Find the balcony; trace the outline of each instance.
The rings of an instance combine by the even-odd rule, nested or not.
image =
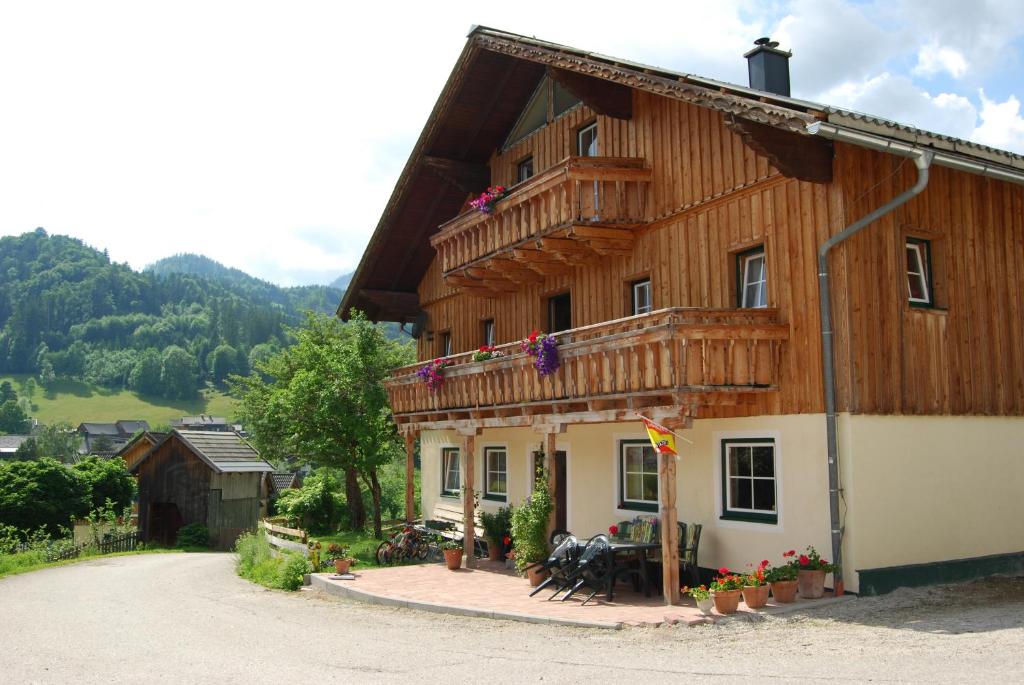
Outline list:
[[[447,357],[454,364],[444,369],[445,383],[433,393],[416,373],[423,363],[397,368],[385,385],[396,421],[426,425],[462,419],[489,419],[489,425],[515,425],[509,417],[587,411],[614,412],[646,406],[682,406],[694,409],[702,405],[738,403],[754,393],[777,391],[782,346],[789,334],[789,326],[779,322],[777,309],[718,310],[671,308],[558,333],[560,368],[549,377],[541,377],[533,366],[534,359],[521,351],[518,342],[497,347],[508,356],[474,363],[470,352]]]
[[[518,285],[541,280],[544,276],[566,272],[576,263],[606,255],[627,253],[632,249],[633,230],[647,223],[651,172],[642,158],[570,157],[542,173],[514,187],[512,193],[497,203],[492,215],[470,210],[443,224],[430,241],[438,253],[446,282],[452,287],[482,296],[495,296],[517,289]]]

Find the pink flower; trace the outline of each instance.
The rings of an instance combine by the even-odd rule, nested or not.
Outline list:
[[[721,567],[718,571],[719,575],[723,576],[727,576],[730,572],[728,568],[726,567]]]

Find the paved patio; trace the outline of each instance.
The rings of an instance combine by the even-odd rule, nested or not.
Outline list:
[[[647,597],[624,584],[617,586],[614,601],[608,603],[601,594],[583,606],[585,596],[574,596],[565,602],[546,600],[552,592],[543,590],[534,597],[529,597],[530,588],[528,582],[498,563],[478,559],[476,568],[450,571],[442,564],[426,564],[366,569],[355,572],[355,580],[330,580],[331,574],[313,574],[311,583],[317,589],[358,600],[444,613],[535,622],[611,628],[669,623],[699,624],[712,623],[725,617],[714,612],[709,616],[703,615],[688,597],[678,606],[665,606],[660,596]],[[739,614],[779,613],[803,610],[846,599],[827,596],[819,600],[800,600],[791,604],[777,604],[771,599],[765,609],[749,610],[741,601]]]

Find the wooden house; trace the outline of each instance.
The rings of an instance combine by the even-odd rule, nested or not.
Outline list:
[[[182,526],[194,523],[205,524],[210,532],[212,547],[228,550],[242,532],[255,530],[260,510],[264,475],[275,469],[262,459],[256,450],[237,434],[213,431],[180,431],[174,430],[152,447],[130,469],[138,478],[139,504],[139,528],[141,539],[173,545]]]
[[[168,433],[156,432],[145,430],[134,437],[119,450],[115,456],[121,458],[125,463],[126,468],[131,471],[134,465],[156,445],[162,441]]]
[[[484,508],[518,503],[530,492],[537,453],[546,455],[556,501],[556,525],[585,537],[643,512],[703,525],[700,565],[738,568],[810,545],[841,564],[846,589],[872,594],[896,586],[1024,568],[1024,452],[1024,157],[867,115],[789,97],[788,53],[763,40],[749,54],[750,88],[633,63],[478,26],[474,29],[399,178],[338,312],[362,309],[374,320],[399,321],[418,338],[419,364],[396,370],[387,385],[395,420],[406,436],[411,476],[414,441],[421,444],[423,512],[442,501],[461,503],[471,537],[475,492]],[[557,334],[560,367],[543,377],[519,344],[534,329]],[[678,462],[656,459],[639,419],[642,414],[686,436]],[[511,191],[486,214],[469,207],[468,200],[498,183]],[[440,356],[450,362],[434,391],[416,372]],[[663,557],[672,561],[676,527],[663,524]],[[492,344],[506,356],[474,363],[472,352]],[[680,583],[667,572],[666,597],[673,600]]]
[[[83,422],[76,429],[82,440],[80,450],[81,454],[94,454],[111,455],[116,453],[123,448],[136,433],[149,430],[149,423],[144,420],[119,420],[112,423]],[[108,446],[100,449],[100,440],[105,440]]]

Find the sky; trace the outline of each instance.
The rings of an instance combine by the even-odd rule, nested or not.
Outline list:
[[[792,95],[876,114],[920,127],[1024,154],[1023,77],[1024,19],[1020,0],[951,0],[856,2],[850,0],[611,2],[337,2],[278,1],[66,2],[0,0],[0,235],[14,235],[37,228],[77,237],[136,268],[177,252],[196,252],[283,286],[327,282],[355,268],[412,147],[474,24],[494,27],[613,56],[746,85],[746,63],[742,56],[758,36],[769,35],[791,52]]]

